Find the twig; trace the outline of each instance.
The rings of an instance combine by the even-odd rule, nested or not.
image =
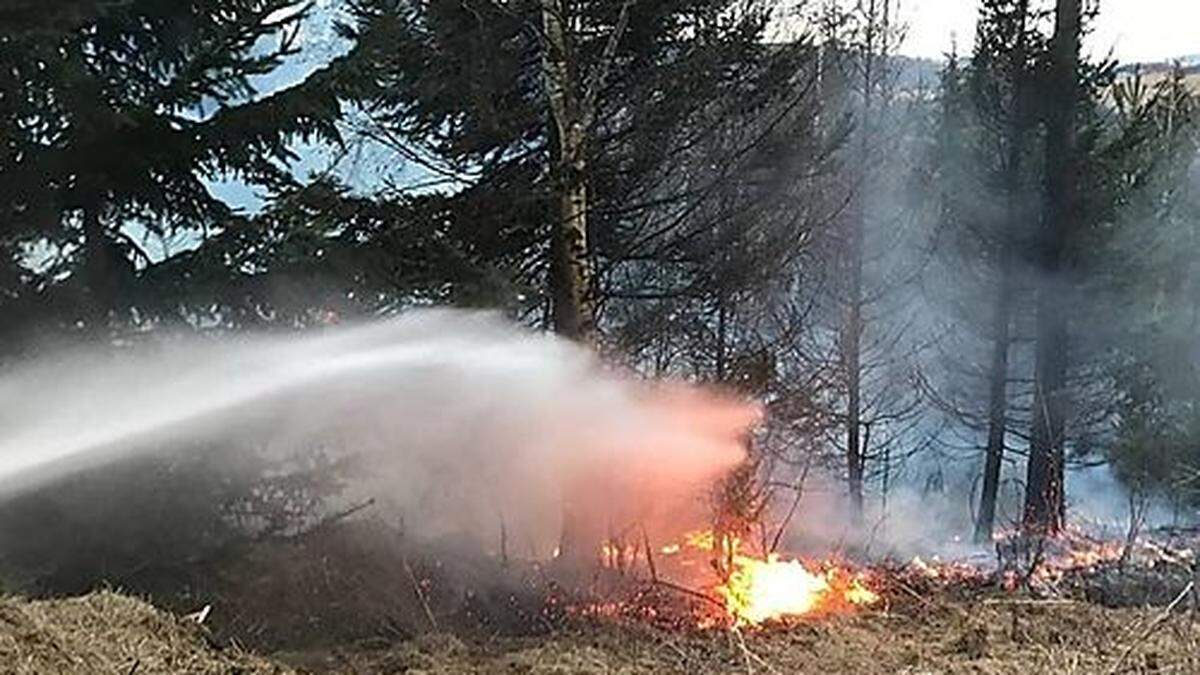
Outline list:
[[[779,673],[773,666],[760,656],[750,650],[745,641],[740,629],[735,625],[731,631],[736,638],[746,663],[746,668],[748,673],[752,673],[753,669],[750,666],[751,659],[760,664],[770,672],[775,673]]]
[[[415,575],[409,562],[407,556],[402,556],[402,563],[410,579],[417,597],[421,603],[427,618],[435,632],[438,631],[439,627],[429,605],[423,590]]]
[[[1192,573],[1192,582],[1191,580],[1192,590],[1189,601],[1191,618],[1194,619],[1196,615],[1200,614],[1200,559],[1193,562],[1191,569]]]
[[[812,463],[812,455],[808,454],[802,472],[794,487],[794,498],[785,517],[781,523],[773,539],[768,553],[772,553],[777,550],[784,532],[789,525],[795,514],[802,498],[804,494],[804,485]]]
[[[299,540],[314,534],[338,522],[346,519],[374,505],[376,501],[373,497],[360,503],[351,506],[346,509],[324,517],[309,527],[289,535],[283,535],[269,532],[256,538],[254,542],[264,542],[273,540],[286,541],[292,541]]]
[[[661,579],[657,579],[652,584],[664,587],[706,601],[724,609],[725,605],[719,600],[699,591]]]
[[[982,604],[987,605],[998,605],[1002,606],[1017,605],[1045,606],[1062,605],[1072,605],[1081,604],[1079,601],[1067,599],[1008,599],[988,598],[983,600]]]
[[[652,580],[657,583],[658,577],[652,551],[646,530],[643,525],[642,529],[643,539],[643,544],[645,548],[647,561]]]
[[[1171,613],[1192,591],[1195,587],[1194,581],[1190,581],[1170,604],[1149,624],[1137,640],[1128,645],[1116,663],[1109,671],[1110,675],[1120,672],[1125,662],[1135,649],[1147,640],[1153,633],[1155,628],[1169,617]]]

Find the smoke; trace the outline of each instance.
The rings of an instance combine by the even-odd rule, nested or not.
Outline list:
[[[61,354],[27,366],[0,381],[0,479],[5,491],[28,489],[135,454],[204,445],[255,446],[280,457],[314,445],[351,460],[357,479],[349,486],[352,495],[374,497],[387,514],[403,520],[406,530],[430,536],[465,535],[493,542],[502,526],[520,554],[547,555],[559,537],[564,506],[583,516],[592,528],[652,527],[666,520],[700,515],[707,485],[742,459],[744,435],[758,417],[754,407],[681,384],[651,384],[605,368],[587,350],[562,340],[521,330],[493,316],[452,311],[417,311],[393,320],[315,334],[219,339],[182,339],[111,352]]]

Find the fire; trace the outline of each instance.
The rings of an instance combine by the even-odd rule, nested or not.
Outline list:
[[[865,579],[838,565],[814,566],[796,559],[785,559],[774,553],[761,557],[743,552],[741,541],[735,537],[717,535],[712,531],[695,531],[683,535],[678,543],[671,543],[658,548],[659,554],[671,557],[680,568],[690,567],[700,553],[713,559],[713,566],[722,571],[723,582],[712,589],[723,605],[728,619],[736,625],[757,625],[770,620],[846,611],[878,602],[880,596],[869,588]],[[605,544],[600,551],[606,566],[613,567],[613,560],[628,561],[610,544]]]
[[[735,560],[735,567],[727,582],[716,589],[724,599],[727,609],[736,620],[753,624],[780,617],[807,614],[815,608],[821,598],[829,592],[830,588],[827,578],[811,573],[798,561],[781,561],[774,553],[764,561],[739,555]]]
[[[774,553],[763,559],[742,555],[734,555],[733,568],[727,581],[716,589],[731,616],[738,625],[756,625],[771,620],[839,610],[851,607],[871,605],[879,601],[879,595],[867,588],[863,580],[838,567],[832,567],[823,572],[814,572],[797,560],[784,560]]]
[[[1110,540],[1094,538],[1078,530],[1067,530],[1053,537],[1031,537],[1016,531],[996,537],[996,561],[993,565],[977,556],[955,560],[915,557],[897,567],[886,562],[862,570],[835,560],[793,559],[773,553],[759,554],[752,544],[731,535],[708,530],[685,533],[676,540],[652,546],[645,533],[638,544],[615,539],[599,548],[605,565],[623,575],[644,565],[656,584],[642,587],[633,600],[589,605],[586,613],[660,621],[680,626],[719,627],[752,627],[780,619],[844,615],[881,602],[880,588],[895,583],[929,589],[960,587],[969,589],[1002,588],[1012,592],[1024,587],[1043,593],[1057,593],[1061,581],[1094,574],[1116,564],[1156,565],[1164,561],[1191,567],[1198,554],[1190,549],[1172,550],[1149,541]],[[673,605],[660,594],[671,590],[706,596],[712,603]]]
[[[685,534],[684,538],[687,545],[696,549],[704,551],[712,551],[715,546],[715,533],[710,530],[706,531],[698,531]]]

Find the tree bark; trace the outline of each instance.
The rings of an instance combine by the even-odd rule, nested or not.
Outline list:
[[[553,325],[556,332],[571,339],[587,342],[594,340],[595,314],[593,291],[593,274],[588,245],[588,216],[589,206],[587,148],[587,134],[591,113],[587,99],[578,81],[579,67],[573,60],[574,55],[567,24],[567,14],[562,0],[542,0],[542,19],[545,43],[543,52],[546,90],[550,115],[553,121],[557,147],[553,148],[553,173],[556,200],[552,239],[551,294],[553,305]]]
[[[551,171],[554,183],[555,199],[551,242],[550,289],[553,329],[560,335],[589,345],[595,342],[596,323],[593,272],[588,242],[589,195],[587,154],[590,129],[595,115],[596,101],[628,18],[628,0],[595,74],[595,80],[585,85],[573,42],[565,0],[540,0],[543,35],[543,69],[549,115],[553,125],[551,132]],[[559,555],[566,569],[577,571],[589,568],[594,562],[605,533],[598,517],[585,511],[589,496],[595,497],[595,486],[581,480],[578,484],[568,485],[564,500]]]
[[[852,218],[850,244],[850,295],[844,339],[844,357],[847,380],[846,455],[849,499],[854,521],[862,521],[864,502],[863,484],[865,464],[862,443],[861,374],[861,342],[863,329],[862,310],[863,241],[862,230],[863,226],[861,214],[855,214]]]
[[[1046,155],[1046,218],[1038,248],[1039,278],[1037,306],[1035,393],[1024,515],[1025,528],[1044,534],[1054,534],[1062,529],[1064,516],[1065,419],[1067,410],[1066,378],[1069,361],[1069,347],[1066,292],[1067,286],[1065,253],[1067,241],[1080,219],[1076,180],[1078,166],[1075,118],[1079,95],[1079,59],[1082,13],[1081,0],[1057,0],[1050,89],[1058,98],[1051,103],[1047,118]]]

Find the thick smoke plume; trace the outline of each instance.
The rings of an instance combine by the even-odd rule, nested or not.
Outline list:
[[[559,538],[564,507],[584,515],[590,526],[616,532],[636,525],[654,532],[658,524],[679,525],[681,517],[702,518],[707,486],[744,457],[744,440],[758,413],[752,406],[680,384],[652,384],[605,368],[587,350],[562,340],[521,330],[494,316],[450,311],[423,311],[367,325],[331,329],[319,334],[208,339],[191,338],[103,352],[62,354],[24,367],[0,379],[0,484],[6,492],[25,490],[135,454],[226,444],[256,448],[281,456],[314,446],[350,461],[357,470],[349,491],[374,498],[411,531],[431,536],[466,535],[491,543],[503,527],[515,555],[547,556]]]

